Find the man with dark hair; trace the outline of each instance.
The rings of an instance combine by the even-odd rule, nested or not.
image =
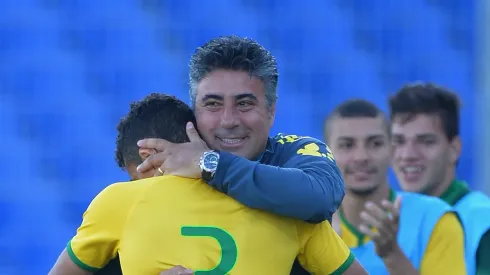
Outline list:
[[[415,274],[465,274],[463,229],[457,218],[448,205],[438,199],[416,194],[397,192],[390,188],[387,177],[391,159],[391,137],[389,121],[379,108],[367,101],[359,99],[352,99],[344,102],[336,107],[328,116],[324,124],[324,134],[326,141],[330,144],[338,165],[343,175],[346,188],[346,196],[339,210],[334,217],[334,224],[342,238],[351,249],[369,273],[378,275],[389,274],[393,275],[400,274],[406,275]]]
[[[50,274],[89,274],[104,266],[119,253],[122,269],[129,274],[157,274],[180,263],[190,267],[207,270],[212,274],[289,274],[295,257],[311,272],[318,274],[367,274],[332,228],[329,222],[314,224],[275,215],[262,211],[250,209],[207,185],[200,183],[201,179],[194,179],[171,176],[163,176],[110,185],[93,200],[84,215],[82,224],[53,269]],[[132,105],[130,114],[119,124],[116,155],[119,164],[129,170],[144,159],[133,140],[149,137],[160,137],[175,143],[188,142],[189,129],[185,125],[193,124],[192,110],[174,97],[154,94],[142,101]],[[148,176],[135,173],[131,177],[137,179]]]
[[[137,170],[142,173],[154,167],[159,167],[161,173],[203,179],[207,184],[239,201],[248,207],[262,209],[277,214],[315,222],[320,222],[331,218],[343,199],[344,189],[342,178],[328,147],[322,142],[313,138],[279,134],[273,138],[268,137],[274,121],[277,95],[278,72],[276,61],[269,51],[253,40],[236,36],[226,36],[213,39],[197,49],[191,59],[189,76],[190,84],[189,92],[197,123],[202,139],[193,131],[194,142],[178,144],[159,139],[145,139],[138,143],[139,147],[162,152],[149,156]],[[207,165],[209,159],[216,160],[217,165]]]
[[[145,173],[140,173],[136,171],[136,167],[146,158],[154,152],[150,150],[139,150],[136,144],[141,137],[151,137],[155,138],[168,136],[169,140],[173,140],[178,143],[188,142],[188,138],[184,128],[175,126],[185,125],[189,121],[195,124],[195,117],[193,113],[186,104],[170,96],[156,93],[153,93],[138,102],[134,102],[130,104],[130,112],[121,120],[117,126],[118,134],[116,140],[115,160],[120,168],[127,171],[131,180],[138,180],[153,177],[156,171],[151,169]],[[94,275],[122,275],[119,256],[117,256],[101,269],[96,271]],[[162,110],[168,110],[169,108],[178,110],[174,113],[162,112]],[[173,137],[168,135],[173,133]],[[170,273],[161,273],[164,275]]]
[[[465,238],[466,257],[468,274],[490,274],[490,219],[481,218],[490,213],[490,200],[487,196],[480,192],[471,191],[464,181],[456,179],[456,166],[461,153],[461,140],[459,134],[459,111],[460,105],[457,95],[441,87],[432,84],[419,83],[404,86],[394,95],[390,99],[390,114],[392,121],[392,127],[394,150],[393,168],[402,188],[407,191],[421,193],[441,198],[453,207],[458,212],[465,231]]]

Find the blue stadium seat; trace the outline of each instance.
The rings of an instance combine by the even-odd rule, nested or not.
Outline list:
[[[324,1],[316,0],[304,2],[299,8],[296,1],[263,1],[215,0],[212,7],[205,1],[100,0],[5,0],[0,2],[0,140],[0,152],[7,161],[0,166],[0,174],[7,184],[0,185],[0,274],[20,274],[45,273],[78,225],[81,214],[94,196],[110,183],[128,179],[114,163],[115,129],[120,117],[127,113],[130,101],[138,100],[151,92],[171,93],[188,102],[188,61],[195,48],[215,36],[234,34],[255,38],[273,52],[279,63],[280,77],[276,124],[272,132],[285,132],[322,137],[322,121],[335,105],[349,98],[366,98],[387,110],[386,96],[408,81],[420,80],[433,81],[458,91],[464,103],[462,113],[462,136],[466,149],[477,143],[474,130],[475,84],[473,78],[474,54],[474,1],[452,0],[373,1],[353,0]],[[473,155],[465,150],[457,172],[471,182],[473,175]],[[43,254],[27,266],[22,263],[33,253]]]

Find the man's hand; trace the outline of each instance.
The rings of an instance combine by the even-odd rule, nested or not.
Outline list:
[[[200,137],[192,122],[188,122],[186,129],[190,142],[179,144],[172,143],[166,140],[151,138],[138,141],[138,146],[143,149],[152,149],[158,152],[150,156],[140,165],[138,166],[137,171],[143,173],[149,170],[154,169],[160,170],[166,175],[173,175],[191,178],[201,178],[201,171],[199,165],[200,159],[203,153],[210,150],[205,143]],[[156,177],[162,174],[157,172]]]
[[[174,268],[162,272],[158,275],[190,275],[194,274],[193,270],[184,268],[184,267],[179,265],[179,266],[172,267]]]
[[[401,197],[397,197],[395,204],[383,199],[381,208],[372,202],[366,202],[365,209],[360,215],[363,222],[359,227],[359,230],[370,237],[374,242],[377,255],[382,258],[390,256],[394,253],[397,253],[401,251],[398,246],[397,240],[397,236],[399,225],[399,213],[401,202]],[[377,228],[374,232],[371,228]]]

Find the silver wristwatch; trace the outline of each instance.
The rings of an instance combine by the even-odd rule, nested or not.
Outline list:
[[[218,167],[220,156],[219,151],[213,150],[211,151],[204,152],[200,159],[199,166],[200,166],[202,179],[206,181],[210,181],[213,178],[216,171]]]

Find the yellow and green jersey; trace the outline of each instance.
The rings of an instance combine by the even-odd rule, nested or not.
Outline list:
[[[421,261],[413,264],[418,266],[419,271],[422,275],[443,274],[466,274],[465,270],[464,249],[464,236],[461,224],[456,214],[450,211],[443,213],[433,226],[426,222],[421,218],[420,224],[424,229],[410,224],[411,217],[400,217],[400,229],[399,234],[402,230],[409,231],[417,230],[429,232],[429,240],[420,243],[427,243],[426,247],[422,249],[424,255],[420,255]],[[347,246],[355,251],[363,247],[368,247],[371,241],[369,237],[363,234],[345,218],[340,209],[339,214],[341,236]],[[422,217],[424,213],[417,213],[417,209],[410,214],[409,210],[402,194],[402,208],[401,215],[418,215]],[[421,204],[428,200],[437,200],[426,196],[414,194],[410,194],[410,197],[415,197],[412,201],[416,204]],[[397,194],[391,189],[389,200],[394,202]],[[366,268],[368,272],[372,272],[369,268],[368,264],[363,263],[363,259],[361,256],[359,260]],[[420,256],[405,255],[411,260],[417,261]],[[412,234],[414,238],[412,241],[416,242],[416,236],[420,234]],[[435,207],[443,202],[436,203]],[[376,227],[372,229],[376,232]]]
[[[73,261],[86,270],[94,271],[101,268],[119,253],[123,274],[158,274],[177,265],[182,265],[197,271],[214,270],[224,274],[289,274],[293,263],[296,257],[309,272],[319,274],[335,274],[348,268],[354,259],[350,251],[328,222],[324,222],[316,225],[293,219],[279,216],[263,211],[248,208],[199,180],[170,176],[163,176],[127,183],[117,183],[106,188],[93,200],[84,215],[83,221],[76,234],[69,243],[67,249]]]

